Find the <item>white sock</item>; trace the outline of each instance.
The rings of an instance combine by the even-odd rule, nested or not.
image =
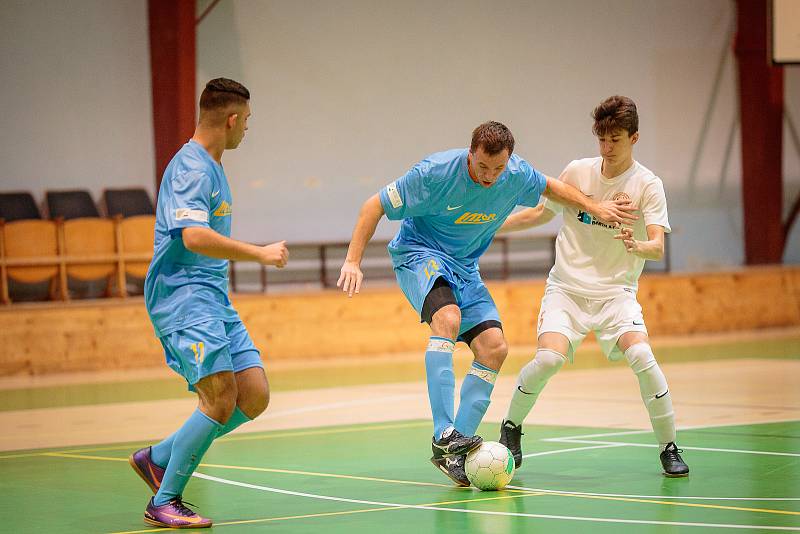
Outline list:
[[[506,419],[517,425],[521,425],[537,400],[540,393],[548,381],[563,365],[566,360],[565,356],[555,351],[548,349],[538,349],[533,360],[524,366],[520,372],[518,379],[507,414]]]
[[[653,354],[649,344],[642,342],[631,346],[625,353],[628,362],[638,379],[642,398],[649,415],[655,436],[663,451],[669,443],[674,442],[676,437],[673,406],[666,379]]]

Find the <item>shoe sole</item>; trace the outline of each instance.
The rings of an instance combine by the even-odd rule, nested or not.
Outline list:
[[[154,494],[158,493],[158,488],[153,485],[150,481],[146,474],[142,472],[138,465],[135,461],[133,455],[131,455],[128,460],[130,465],[138,476],[144,481]]]
[[[430,460],[432,464],[454,482],[457,486],[462,487],[469,487],[471,483],[465,483],[455,478],[448,472],[446,468],[437,463],[433,457]]]
[[[671,474],[663,471],[663,475],[669,478],[677,478],[688,477],[690,473],[686,472],[688,473]]]
[[[164,523],[144,517],[143,519],[146,524],[158,527],[173,529],[182,529],[205,528],[210,528],[212,525],[211,521],[207,524],[189,524],[181,526],[176,526]]]

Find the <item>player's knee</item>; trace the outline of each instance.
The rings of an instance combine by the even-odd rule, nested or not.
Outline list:
[[[434,334],[454,339],[458,336],[461,322],[461,312],[457,305],[447,305],[436,311],[431,320],[431,328]]]
[[[265,387],[250,392],[244,397],[239,399],[239,407],[249,419],[254,419],[264,412],[268,406],[270,398],[269,388]]]
[[[556,373],[563,366],[566,361],[566,357],[561,353],[551,349],[541,348],[537,350],[534,360],[534,364],[539,368],[541,372],[549,377]]]
[[[224,424],[229,420],[237,404],[237,395],[236,388],[217,392],[213,395],[209,396],[205,399],[205,410],[208,415],[219,423]]]
[[[508,346],[505,340],[502,336],[497,336],[497,339],[493,339],[486,348],[484,358],[487,366],[495,370],[499,370],[507,356],[508,352]]]
[[[651,348],[648,343],[641,342],[630,346],[624,353],[630,367],[637,375],[646,371],[657,365],[656,359]]]

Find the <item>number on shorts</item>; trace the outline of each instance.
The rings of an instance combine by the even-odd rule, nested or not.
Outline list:
[[[194,354],[196,363],[202,363],[205,355],[204,346],[204,342],[199,342],[197,343],[192,343],[190,346]]]
[[[428,263],[424,270],[427,279],[429,280],[432,276],[438,272],[439,267],[435,260],[431,259]]]

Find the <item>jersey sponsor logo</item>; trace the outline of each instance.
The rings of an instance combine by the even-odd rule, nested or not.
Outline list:
[[[175,220],[179,221],[184,220],[190,220],[200,222],[208,222],[209,217],[208,212],[201,210],[195,210],[187,208],[177,208],[174,214]]]
[[[622,200],[627,201],[631,201],[631,198],[627,193],[623,192],[616,192],[612,197],[612,201]]]
[[[452,211],[460,208],[464,206],[463,205],[459,205],[459,206],[452,207],[448,205],[447,208],[448,211]]]
[[[496,220],[496,214],[473,213],[468,211],[461,215],[453,224],[484,224],[492,222]]]
[[[211,197],[214,198],[219,195],[220,191],[221,190],[217,190],[211,193]]]
[[[595,219],[589,214],[583,211],[578,211],[577,218],[578,221],[584,224],[595,226],[599,226],[607,229],[616,230],[617,227]]]
[[[390,184],[386,187],[387,195],[391,204],[393,208],[397,209],[403,206],[403,201],[398,190],[396,181]]]
[[[218,208],[214,211],[213,215],[217,217],[221,217],[230,216],[232,213],[232,208],[230,204],[229,205],[224,199],[220,204]]]

